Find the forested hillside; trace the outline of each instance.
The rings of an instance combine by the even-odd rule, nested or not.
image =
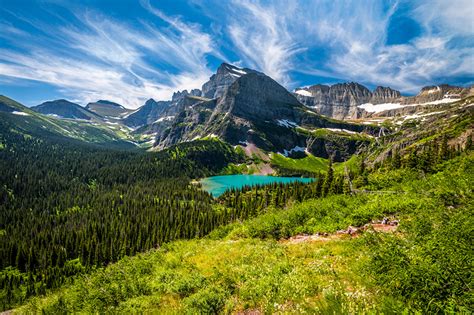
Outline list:
[[[158,153],[113,150],[39,135],[26,135],[9,128],[8,123],[0,122],[1,145],[0,154],[0,211],[1,301],[3,309],[11,308],[32,295],[44,294],[50,289],[58,287],[76,275],[83,274],[124,257],[159,247],[164,243],[177,239],[202,237],[217,227],[258,214],[270,205],[283,206],[291,199],[301,200],[313,196],[317,185],[277,185],[249,189],[253,194],[231,192],[217,201],[197,186],[189,183],[191,179],[203,177],[217,173],[230,163],[244,162],[244,156],[225,143],[217,140],[198,141],[182,144]]]
[[[469,313],[472,309],[472,218],[474,214],[472,194],[474,157],[472,152],[459,153],[453,158],[439,161],[430,173],[410,168],[394,169],[388,165],[366,174],[366,183],[360,188],[375,189],[374,193],[331,195],[296,203],[288,207],[271,206],[255,217],[218,228],[205,238],[197,240],[171,242],[162,247],[94,271],[90,275],[77,277],[74,282],[43,298],[34,299],[17,311],[21,313],[94,312],[152,312],[165,313],[171,310],[178,313],[205,314],[240,312],[345,314],[350,313]],[[385,217],[396,218],[399,223],[394,232],[377,232],[375,223],[362,230],[363,225]],[[354,234],[346,233],[347,226],[359,227],[360,231]],[[264,192],[255,190],[246,194],[257,196]]]

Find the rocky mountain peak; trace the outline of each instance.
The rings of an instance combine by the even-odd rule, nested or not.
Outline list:
[[[194,89],[189,92],[186,90],[174,92],[172,98],[172,102],[176,102],[180,100],[189,95],[194,96],[201,96],[201,90],[197,89]]]
[[[63,118],[72,119],[78,119],[89,120],[93,118],[99,118],[96,114],[81,106],[75,103],[68,101],[64,99],[60,99],[52,101],[48,101],[36,106],[30,108],[35,111],[46,115],[50,115]]]
[[[121,105],[114,102],[109,101],[105,100],[100,100],[96,102],[87,103],[86,109],[101,116],[111,118],[118,118],[130,112],[131,111],[125,108]]]
[[[123,106],[117,103],[106,100],[99,100],[95,103],[105,105],[113,107],[123,108]],[[89,104],[91,104],[90,102]],[[87,109],[87,106],[86,107]]]
[[[418,95],[407,100],[407,102],[412,103],[422,103],[431,102],[444,99],[457,99],[461,97],[468,92],[468,89],[463,87],[453,86],[446,84],[440,84],[442,85],[427,86],[423,87],[420,91]]]
[[[380,103],[382,103],[392,101],[401,97],[401,93],[399,91],[395,90],[394,90],[389,87],[378,86],[373,92],[372,95],[370,102],[375,104]]]
[[[202,96],[206,98],[215,99],[223,96],[226,89],[240,77],[249,73],[257,73],[257,71],[245,68],[240,68],[236,66],[226,63],[222,63],[217,70],[216,74],[212,75],[209,81],[205,83],[202,87]]]
[[[297,106],[301,106],[297,99],[282,86],[266,75],[256,72],[252,72],[240,78],[233,84],[229,88],[222,101],[218,103],[218,107],[221,106],[226,113],[229,110],[240,115],[255,115],[262,119],[278,115],[277,111],[280,104]]]

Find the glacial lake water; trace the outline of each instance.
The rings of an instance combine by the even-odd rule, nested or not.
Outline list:
[[[227,189],[234,188],[242,188],[243,186],[247,186],[266,185],[276,183],[289,183],[298,182],[309,183],[315,180],[312,178],[288,177],[281,177],[261,175],[225,175],[221,176],[216,176],[205,178],[200,181],[202,188],[211,194],[215,197],[217,197],[224,193]]]

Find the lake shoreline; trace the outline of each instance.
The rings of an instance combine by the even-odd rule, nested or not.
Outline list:
[[[268,185],[276,183],[281,183],[285,184],[297,182],[310,183],[316,180],[316,178],[290,177],[286,177],[263,175],[245,175],[240,174],[236,175],[224,175],[208,177],[199,180],[202,189],[206,191],[216,198],[223,194],[227,190],[232,188],[237,189],[247,186]]]

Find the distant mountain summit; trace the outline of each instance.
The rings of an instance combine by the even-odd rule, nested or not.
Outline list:
[[[319,115],[299,102],[295,96],[271,78],[262,73],[255,71],[248,71],[232,76],[233,83],[229,85],[229,65],[223,64],[219,69],[225,78],[214,75],[203,86],[219,86],[222,90],[216,94],[217,88],[211,96],[222,95],[212,99],[205,98],[186,107],[170,122],[164,122],[167,126],[162,132],[157,134],[157,140],[155,144],[158,148],[164,148],[182,142],[192,141],[196,139],[217,137],[233,145],[255,146],[261,149],[276,152],[293,152],[306,150],[319,156],[334,156],[336,144],[331,140],[311,141],[311,131],[320,128],[342,128],[351,132],[361,132],[367,127],[341,122],[336,122]],[[358,146],[355,142],[351,144],[339,140],[339,152],[353,153]],[[343,155],[335,156],[336,160],[344,159]],[[215,83],[222,79],[221,84]]]
[[[60,118],[89,120],[94,119],[100,119],[101,117],[95,113],[75,103],[73,103],[63,99],[59,99],[61,100],[48,101],[36,106],[30,108],[39,113],[47,115],[55,116]]]
[[[386,108],[393,108],[397,106],[421,104],[432,102],[447,102],[458,99],[467,94],[469,89],[447,85],[432,86],[424,87],[417,96],[411,97],[402,96],[400,92],[389,87],[385,87],[379,86],[373,91],[358,83],[354,82],[348,83],[339,83],[331,86],[318,84],[307,87],[296,88],[294,94],[300,102],[307,106],[312,108],[322,115],[337,119],[355,119],[367,115],[367,109],[379,104],[393,104]],[[383,108],[383,106],[378,107]]]
[[[153,99],[148,99],[143,106],[132,112],[128,114],[123,117],[123,123],[128,126],[136,128],[136,127],[140,127],[145,125],[150,124],[157,120],[161,115],[170,105],[172,101],[158,101],[158,102]]]
[[[85,108],[90,111],[95,113],[101,116],[113,118],[119,118],[124,115],[132,111],[128,109],[127,109],[121,105],[110,101],[104,100],[98,100],[100,101],[88,103]]]
[[[245,74],[254,73],[260,73],[254,70],[246,68],[240,68],[230,64],[226,63],[222,63],[217,70],[215,74],[210,77],[209,81],[205,83],[202,87],[202,97],[213,99],[217,98],[222,97],[226,89],[239,78]]]

